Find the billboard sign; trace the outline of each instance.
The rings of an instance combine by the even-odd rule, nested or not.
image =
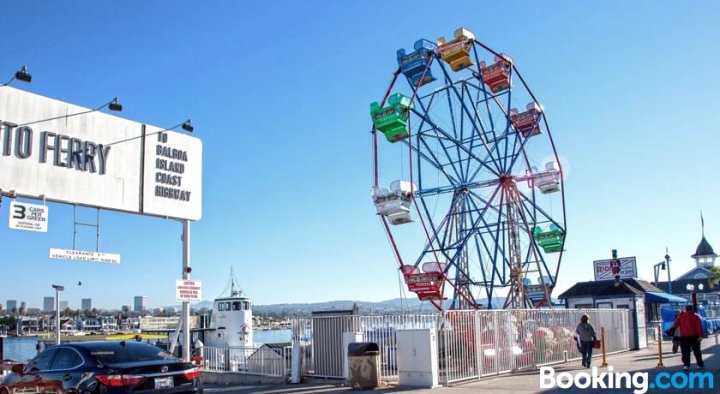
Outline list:
[[[142,214],[196,220],[201,219],[202,191],[202,142],[194,137],[158,128],[5,86],[0,92],[0,190],[14,190],[19,196],[37,198],[43,196],[46,200]]]
[[[202,295],[202,281],[196,281],[180,279],[176,279],[176,301],[201,301]]]
[[[47,232],[49,208],[47,206],[23,203],[14,200],[10,202],[9,228],[13,229],[40,232]]]
[[[597,260],[593,262],[594,268],[594,277],[596,281],[603,280],[614,280],[617,274],[622,279],[637,278],[637,274],[636,257],[622,257],[617,259],[619,262],[619,267],[617,267],[616,259]]]

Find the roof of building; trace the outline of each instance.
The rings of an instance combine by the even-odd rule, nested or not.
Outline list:
[[[678,279],[672,281],[672,293],[675,294],[691,293],[687,289],[687,285],[691,284],[695,286],[695,293],[715,293],[720,292],[720,288],[716,286],[715,287],[711,286],[709,279],[691,279]],[[665,280],[665,282],[660,282],[656,285],[660,288],[664,291],[668,291],[668,284]],[[699,284],[703,283],[703,289],[699,289]]]
[[[692,280],[705,279],[710,278],[713,274],[709,269],[702,267],[695,267],[679,277],[674,281],[685,280]]]
[[[717,256],[714,251],[712,247],[709,243],[704,236],[703,236],[698,246],[697,246],[695,254],[690,257],[694,257],[693,258],[701,256]]]
[[[558,296],[558,298],[565,299],[573,297],[577,297],[590,296],[594,297],[601,296],[615,296],[630,295],[643,296],[647,292],[662,292],[662,290],[646,281],[632,278],[630,279],[623,279],[618,283],[614,280],[597,281],[579,282]]]

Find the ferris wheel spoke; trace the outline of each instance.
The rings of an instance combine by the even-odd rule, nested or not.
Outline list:
[[[477,135],[480,139],[488,154],[492,154],[483,134],[484,130],[481,124],[478,126],[475,121],[474,115],[477,115],[477,112],[471,112],[463,99],[463,95],[458,90],[454,83],[449,83],[450,90],[454,93],[460,104],[461,112],[461,119],[464,115],[471,122],[473,130],[473,135]],[[441,69],[447,80],[451,80],[447,71],[443,63],[439,62]],[[496,166],[497,173],[501,171],[500,167],[496,165],[498,164],[493,162]],[[448,99],[450,103],[450,94],[448,94]],[[460,144],[462,144],[462,138],[460,138]],[[452,105],[449,106],[452,110]]]
[[[500,237],[502,220],[501,219],[503,214],[502,209],[503,205],[501,196],[501,200],[499,205],[500,209],[497,209],[498,217],[495,224],[489,224],[483,215],[479,217],[485,227],[481,227],[488,230],[486,231],[476,231],[476,243],[479,237],[489,258],[492,257],[491,261],[498,261],[498,254],[500,254],[501,258],[506,264],[510,263],[507,260],[504,248],[501,244],[500,240],[502,237]],[[504,282],[504,278],[497,269],[497,267],[493,267],[493,271],[490,280],[491,283],[497,278]],[[490,237],[489,243],[495,246],[492,252],[488,246],[488,241],[485,240],[486,235]],[[471,199],[472,204],[478,209],[477,203]],[[480,199],[481,203],[484,200]]]
[[[539,213],[546,219],[542,221],[538,220],[535,222],[541,223],[548,222],[557,226],[562,230],[565,230],[564,226],[555,220],[552,215],[549,214],[543,209],[536,204],[527,196],[521,191],[517,190],[518,195],[521,196],[524,201],[532,205],[535,210]]]
[[[464,145],[458,144],[463,153],[467,155],[471,158],[475,160],[490,172],[499,177],[501,175],[495,169],[489,166],[480,158],[472,152],[467,149]],[[452,136],[444,130],[438,126],[430,119],[429,119],[423,114],[419,112],[413,107],[412,112],[418,116],[425,119],[428,124],[436,130],[442,135],[448,139],[452,141],[454,140]]]
[[[423,126],[426,122],[437,134],[437,128],[427,121],[428,117],[420,117],[421,121],[420,125],[418,128],[417,138],[423,140],[428,152],[430,152],[433,159],[435,160],[436,166],[445,167],[448,163],[452,168],[457,178],[456,178],[455,182],[459,182],[463,179],[462,170],[457,168],[457,159],[449,153],[448,148],[442,138],[437,138],[438,143],[441,147],[447,159],[447,163],[440,161],[424,140],[424,138],[436,137],[427,132],[421,131]],[[425,113],[434,99],[433,96],[427,106],[420,100],[416,100]],[[442,134],[449,143],[454,144],[455,140],[448,133]]]

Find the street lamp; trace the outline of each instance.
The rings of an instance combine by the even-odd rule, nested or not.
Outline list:
[[[671,259],[668,253],[668,251],[667,247],[666,247],[665,264],[663,264],[663,268],[664,270],[666,266],[667,267],[668,281],[668,293],[672,295],[672,285],[670,271],[670,263]]]
[[[14,76],[7,82],[1,85],[0,86],[7,86],[13,82],[15,80],[17,80],[29,83],[31,82],[32,78],[31,74],[29,74],[26,66],[22,66],[22,68],[16,72]]]
[[[697,299],[697,295],[696,288],[700,291],[704,290],[704,285],[700,282],[696,287],[693,283],[689,283],[686,285],[686,289],[691,292],[691,299],[694,311],[697,313],[698,308],[696,307],[698,306]]]
[[[58,285],[53,285],[51,286],[55,289],[56,295],[55,299],[56,303],[55,307],[56,309],[56,344],[59,345],[61,341],[60,342],[61,337],[60,336],[60,313],[59,292],[64,291],[64,286]]]

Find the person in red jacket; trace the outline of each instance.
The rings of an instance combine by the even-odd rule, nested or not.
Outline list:
[[[688,305],[683,313],[678,316],[673,325],[674,328],[679,328],[681,333],[681,358],[684,366],[683,369],[689,369],[690,365],[690,350],[694,353],[697,364],[700,369],[704,369],[704,363],[702,359],[700,344],[703,334],[702,322],[699,316],[693,311],[693,307]]]

